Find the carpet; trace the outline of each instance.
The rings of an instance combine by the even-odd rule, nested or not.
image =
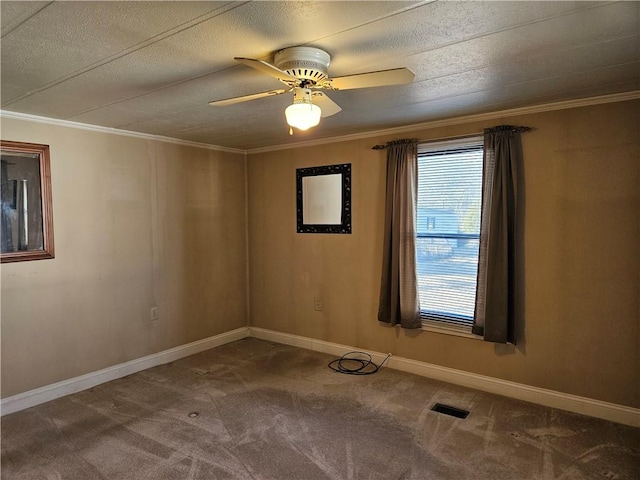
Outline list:
[[[1,472],[3,480],[172,480],[264,479],[285,480],[425,480],[497,480],[556,479],[571,480],[640,479],[640,429],[544,407],[384,368],[370,376],[342,375],[326,367],[334,357],[309,350],[248,338],[64,397],[2,418]],[[455,418],[430,409],[437,402],[471,411],[466,419]]]

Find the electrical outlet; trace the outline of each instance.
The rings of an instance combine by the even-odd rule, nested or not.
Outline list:
[[[150,320],[153,321],[158,320],[159,318],[159,311],[157,306],[153,306],[150,310]]]
[[[322,311],[324,306],[323,303],[323,301],[321,297],[315,297],[314,300],[314,309],[317,311]]]

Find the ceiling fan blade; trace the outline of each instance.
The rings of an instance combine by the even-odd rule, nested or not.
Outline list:
[[[412,82],[415,76],[413,72],[407,68],[399,68],[395,69],[385,70],[359,74],[333,78],[330,82],[332,88],[336,90],[342,90],[383,86],[401,84],[407,84]]]
[[[225,106],[248,101],[265,97],[269,96],[273,96],[288,92],[291,89],[278,89],[259,93],[236,97],[225,99],[208,102],[210,106]]]
[[[298,83],[298,79],[284,71],[268,63],[261,60],[247,58],[241,57],[234,57],[235,60],[246,65],[251,67],[261,72],[269,75],[276,78],[281,81],[290,84],[291,82]]]
[[[321,110],[321,117],[327,117],[335,114],[341,111],[343,109],[332,100],[324,93],[319,91],[312,92],[312,103],[316,104]]]

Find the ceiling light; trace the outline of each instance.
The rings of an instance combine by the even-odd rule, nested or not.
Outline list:
[[[288,125],[302,130],[306,130],[319,124],[321,116],[321,108],[311,102],[311,90],[306,88],[294,88],[294,101],[292,105],[288,106],[285,110],[285,114]]]

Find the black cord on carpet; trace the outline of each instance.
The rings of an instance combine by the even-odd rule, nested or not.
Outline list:
[[[328,364],[329,368],[339,373],[354,375],[368,375],[376,373],[381,368],[391,355],[390,352],[380,365],[375,364],[372,360],[371,355],[365,352],[353,351],[345,354],[341,357],[332,361]],[[353,357],[353,355],[359,355],[367,357],[365,358]]]

